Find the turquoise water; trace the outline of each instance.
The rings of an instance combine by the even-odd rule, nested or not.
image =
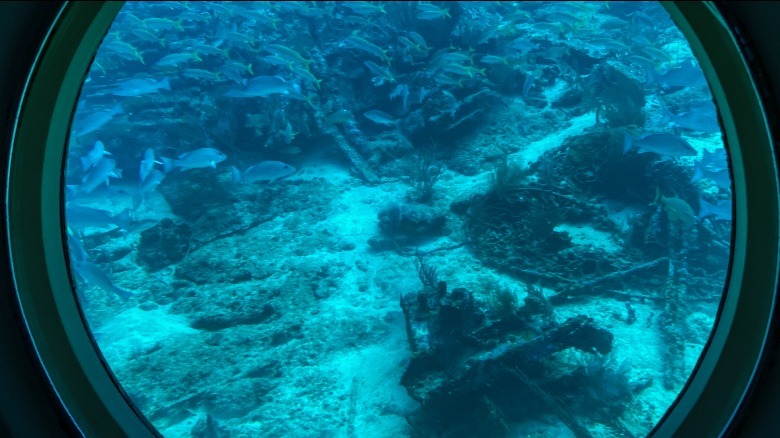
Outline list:
[[[96,54],[76,107],[65,168],[65,211],[76,292],[97,345],[130,398],[164,436],[396,437],[401,436],[641,436],[652,430],[681,390],[709,337],[727,274],[731,228],[731,180],[716,111],[704,77],[687,43],[659,4],[647,2],[529,3],[426,2],[130,2],[124,6]]]

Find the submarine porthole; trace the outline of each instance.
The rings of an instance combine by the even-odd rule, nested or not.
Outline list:
[[[659,4],[555,4],[315,3],[149,3],[126,3],[101,44],[83,86],[71,128],[65,174],[65,212],[72,267],[85,316],[110,367],[134,403],[164,435],[177,435],[210,421],[219,429],[284,434],[314,422],[320,430],[337,430],[342,422],[364,434],[381,435],[410,427],[436,434],[459,429],[492,436],[545,427],[578,431],[606,423],[618,435],[648,433],[678,395],[708,340],[725,284],[731,240],[731,179],[716,108],[704,74],[680,32]],[[394,404],[395,415],[349,407]],[[384,420],[371,426],[364,420],[374,414]]]
[[[686,11],[650,2],[574,3],[399,3],[131,2],[122,6],[91,62],[73,110],[62,177],[62,209],[71,275],[80,311],[108,368],[137,410],[165,437],[196,433],[284,435],[303,430],[376,436],[463,433],[488,437],[530,433],[621,436],[650,434],[688,387],[731,293],[725,295],[739,230],[732,225],[744,175],[739,147],[721,78],[706,72],[711,66],[675,24]]]

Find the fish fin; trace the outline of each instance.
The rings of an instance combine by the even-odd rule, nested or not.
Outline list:
[[[699,201],[700,206],[700,210],[698,216],[699,219],[702,219],[713,214],[712,207],[714,207],[715,206],[707,202],[700,198]]]
[[[660,187],[658,186],[656,186],[656,195],[654,200],[652,204],[651,205],[655,204],[656,205],[663,205],[662,201],[663,197],[663,196],[660,191]]]
[[[111,218],[116,220],[115,224],[121,228],[121,229],[126,230],[131,221],[130,214],[130,208],[126,208]]]
[[[696,163],[694,172],[690,182],[695,182],[704,178],[704,175],[701,167],[697,164]]]
[[[171,159],[164,157],[160,157],[160,158],[163,162],[163,168],[165,173],[167,173],[177,166],[175,166],[175,161]]]
[[[65,190],[66,199],[67,198],[76,197],[79,193],[79,186],[77,185],[66,185]]]
[[[231,168],[232,182],[235,184],[239,184],[241,181],[241,173],[235,166],[231,166]]]
[[[649,86],[653,85],[657,83],[660,75],[658,72],[656,72],[655,68],[647,68],[645,69],[646,75],[645,85]]]
[[[132,297],[135,295],[134,293],[120,288],[116,286],[114,286],[113,291],[120,297],[125,301],[130,300],[128,299]]]
[[[133,204],[132,208],[134,211],[138,209],[141,205],[143,203],[144,197],[141,191],[139,190],[134,193],[132,198]]]
[[[86,157],[82,157],[78,158],[80,159],[82,169],[84,172],[88,171],[91,166],[91,163],[90,163],[88,158]]]
[[[624,154],[631,150],[633,147],[634,138],[628,133],[624,131],[624,137],[623,152]]]

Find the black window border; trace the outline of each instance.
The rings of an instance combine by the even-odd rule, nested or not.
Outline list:
[[[26,328],[51,383],[72,419],[86,436],[154,436],[157,432],[129,401],[94,345],[71,287],[62,221],[62,168],[69,128],[79,90],[96,50],[123,3],[119,2],[67,2],[54,24],[29,77],[17,117],[7,181],[7,232],[15,286]],[[717,436],[727,429],[748,392],[765,350],[774,310],[778,271],[778,192],[776,159],[762,101],[749,66],[731,29],[712,3],[688,2],[661,2],[690,43],[708,79],[720,111],[731,159],[734,182],[734,216],[732,240],[732,262],[728,284],[712,336],[686,387],[652,434],[656,436]]]

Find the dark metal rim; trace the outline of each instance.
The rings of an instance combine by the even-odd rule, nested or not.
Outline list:
[[[70,121],[81,84],[101,40],[121,7],[122,2],[76,2],[68,4],[56,22],[31,75],[17,122],[8,181],[8,233],[17,292],[30,335],[52,383],[75,422],[87,436],[147,436],[157,433],[127,400],[95,348],[81,316],[69,280],[60,213],[62,166]],[[719,318],[707,348],[682,394],[653,433],[658,436],[711,436],[720,434],[730,423],[753,378],[766,341],[776,291],[778,258],[778,193],[775,157],[762,105],[748,67],[733,36],[712,4],[680,2],[663,4],[688,39],[707,76],[722,115],[733,166],[735,210],[731,271],[726,295],[721,306]]]

